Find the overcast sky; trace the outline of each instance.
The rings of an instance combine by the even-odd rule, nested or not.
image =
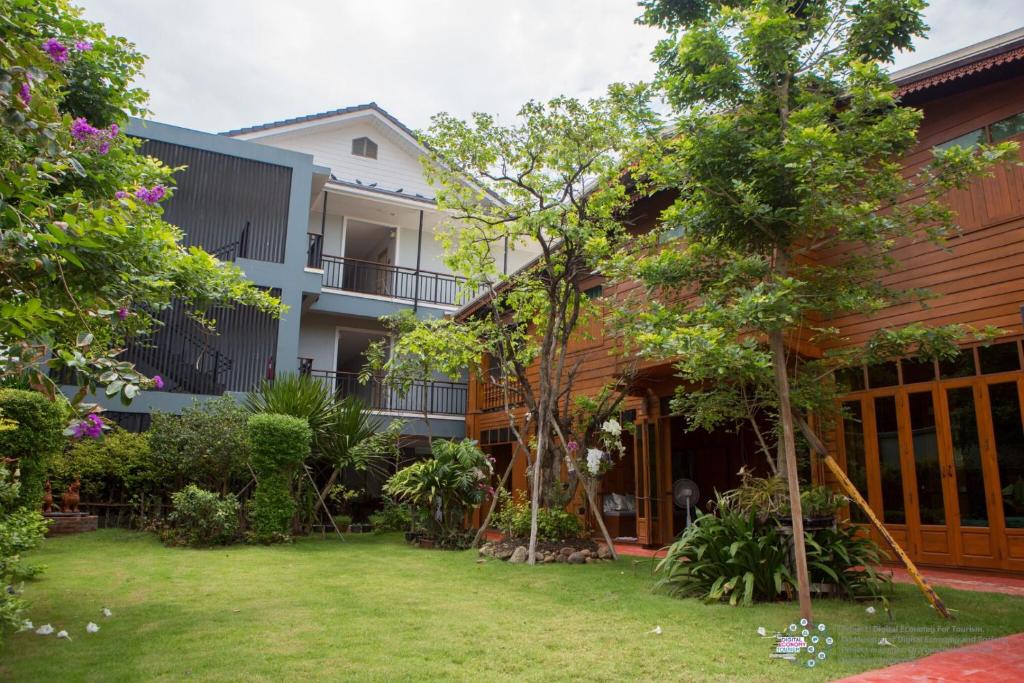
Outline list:
[[[413,128],[426,127],[432,114],[444,110],[463,116],[482,110],[510,118],[523,101],[565,94],[581,97],[600,95],[610,82],[649,80],[654,72],[648,56],[660,33],[632,22],[638,12],[634,0],[291,0],[79,0],[88,18],[106,23],[110,32],[125,36],[149,57],[141,85],[151,93],[151,108],[158,121],[210,131],[219,131],[373,101]],[[935,0],[925,16],[932,32],[914,53],[901,55],[896,67],[907,66],[1024,25],[1024,0]]]

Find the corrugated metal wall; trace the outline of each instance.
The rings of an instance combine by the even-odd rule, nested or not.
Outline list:
[[[172,167],[187,166],[185,170],[174,175],[177,185],[174,197],[164,204],[164,219],[185,230],[185,244],[201,246],[211,252],[219,251],[239,242],[247,222],[250,226],[243,250],[224,254],[221,258],[232,259],[235,255],[257,260],[282,263],[284,259],[292,172],[290,168],[148,139],[140,148],[143,153],[157,158]]]

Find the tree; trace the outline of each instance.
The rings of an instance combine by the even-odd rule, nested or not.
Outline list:
[[[212,305],[246,304],[277,316],[280,301],[249,283],[235,265],[221,262],[201,249],[182,247],[182,231],[162,220],[160,202],[173,195],[172,169],[137,152],[141,142],[120,133],[129,115],[145,114],[146,92],[128,86],[139,74],[145,59],[123,38],[107,35],[102,25],[83,20],[81,10],[62,0],[29,3],[12,0],[0,0],[0,185],[0,335],[0,376],[25,375],[33,386],[53,396],[57,387],[39,367],[48,356],[50,368],[75,370],[82,388],[76,400],[104,386],[108,396],[118,395],[126,402],[160,382],[143,376],[130,364],[116,360],[117,351],[132,337],[144,334],[158,324],[155,315],[175,300],[184,302],[198,320],[212,326],[203,314]]]
[[[839,393],[830,371],[872,360],[916,353],[928,358],[955,353],[957,340],[973,332],[960,325],[930,328],[920,325],[884,331],[863,347],[813,358],[810,349],[839,336],[828,320],[852,312],[871,313],[902,301],[921,299],[922,292],[893,290],[881,278],[898,265],[888,253],[895,241],[919,234],[939,245],[956,231],[955,217],[941,197],[1012,153],[1012,145],[935,151],[933,161],[907,178],[900,159],[913,147],[922,112],[901,106],[882,65],[924,33],[923,0],[644,0],[641,22],[667,29],[671,35],[655,48],[659,85],[675,114],[674,135],[641,167],[655,186],[679,194],[646,246],[684,236],[670,248],[651,249],[640,263],[619,263],[619,273],[639,276],[658,297],[628,323],[646,353],[676,359],[675,369],[691,388],[677,392],[673,408],[686,414],[695,429],[745,421],[753,425],[769,458],[788,484],[802,616],[811,618],[797,467],[797,427],[813,438],[808,416],[830,412]],[[772,429],[757,430],[761,419]]]
[[[645,87],[612,86],[608,96],[585,103],[566,97],[523,106],[514,125],[500,125],[487,114],[475,114],[470,123],[445,114],[436,115],[423,139],[432,154],[425,171],[438,189],[438,205],[452,216],[440,233],[449,266],[467,278],[466,292],[487,291],[485,307],[466,324],[434,323],[431,347],[457,355],[465,353],[467,335],[475,357],[490,356],[489,374],[502,391],[506,413],[520,452],[526,454],[531,485],[531,533],[528,562],[535,562],[538,511],[541,505],[563,507],[574,492],[561,487],[563,463],[576,463],[577,453],[567,444],[581,442],[591,426],[573,423],[573,387],[578,366],[567,353],[571,339],[581,334],[582,324],[599,308],[585,296],[582,285],[600,263],[629,238],[621,219],[631,203],[631,190],[621,172],[621,160],[657,129],[657,121],[649,109]],[[541,253],[531,266],[511,276],[503,276],[503,248],[516,249],[529,245]],[[599,424],[616,412],[627,382],[613,379],[614,389],[589,416]],[[423,356],[425,336],[409,335],[398,340],[396,352]],[[525,418],[515,416],[519,397],[527,410]],[[451,343],[437,343],[446,332]]]

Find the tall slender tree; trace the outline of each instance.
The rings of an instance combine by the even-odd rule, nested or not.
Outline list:
[[[882,277],[898,265],[889,252],[898,240],[918,235],[939,245],[957,230],[955,216],[941,197],[1013,153],[1011,145],[935,151],[931,162],[908,175],[900,159],[914,147],[922,112],[902,106],[882,65],[925,33],[921,0],[643,0],[639,22],[667,29],[671,35],[655,49],[659,84],[674,113],[674,134],[642,168],[655,186],[678,193],[678,199],[662,216],[662,227],[648,238],[672,245],[619,264],[621,274],[641,278],[654,296],[641,315],[630,314],[629,323],[646,353],[677,359],[675,368],[690,388],[677,394],[674,408],[687,414],[694,428],[741,421],[772,426],[760,434],[766,452],[788,484],[801,614],[812,619],[797,471],[797,428],[809,430],[808,415],[830,409],[838,392],[829,372],[837,367],[915,352],[929,358],[954,353],[957,340],[971,332],[962,326],[928,327],[917,325],[883,331],[865,346],[816,358],[813,349],[839,336],[829,319],[846,313],[872,313],[898,302],[922,298],[922,292],[893,290]]]

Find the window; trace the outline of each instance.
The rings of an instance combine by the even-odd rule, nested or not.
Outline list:
[[[369,158],[376,159],[378,147],[376,143],[366,137],[362,137],[352,140],[352,154],[358,156]]]
[[[587,289],[583,291],[583,295],[590,300],[594,300],[603,296],[603,285],[597,285]]]
[[[969,148],[981,143],[997,143],[1024,133],[1024,112],[1022,112],[969,132],[934,146],[937,150],[945,150],[955,146]]]
[[[991,124],[990,129],[992,143],[1000,142],[1019,134],[1024,133],[1024,113],[1020,113]]]

